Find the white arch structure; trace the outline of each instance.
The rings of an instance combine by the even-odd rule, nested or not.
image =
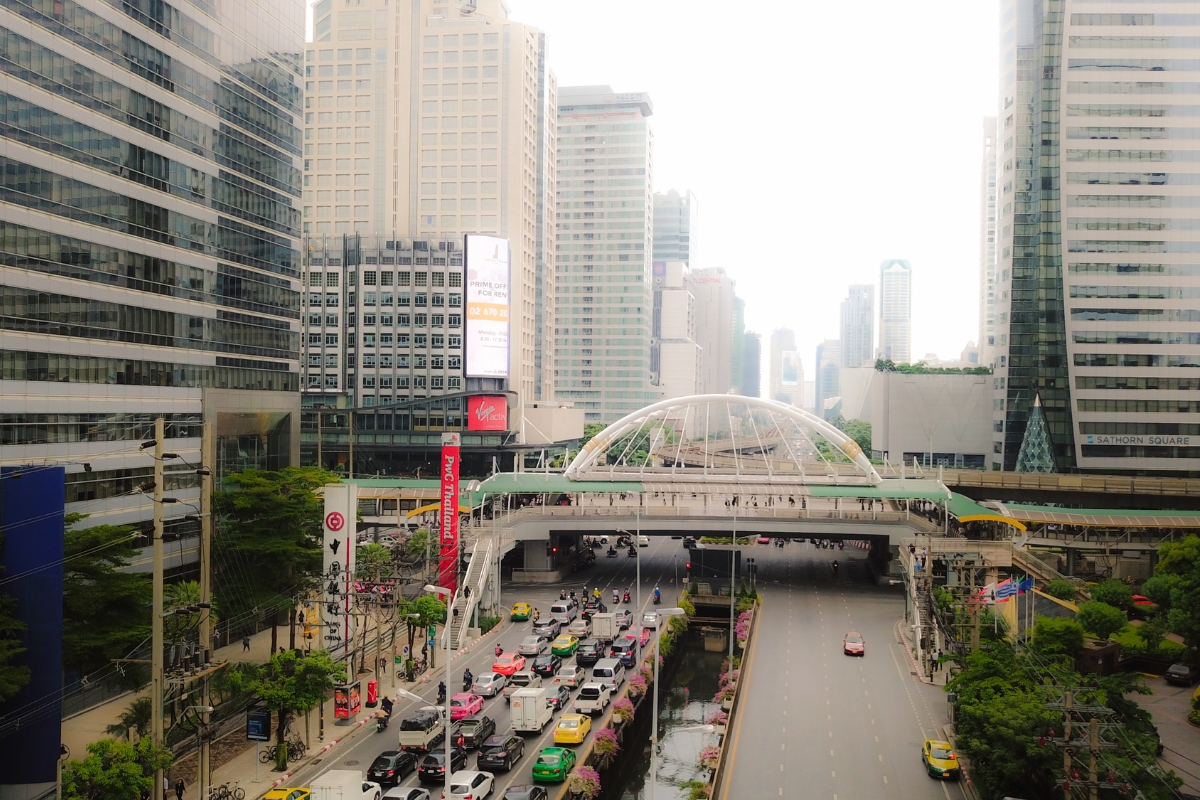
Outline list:
[[[882,480],[856,441],[813,413],[773,400],[735,395],[709,394],[664,400],[641,409],[613,423],[587,442],[564,471],[571,480],[636,480],[656,474],[731,480],[766,477],[772,481],[806,482],[805,456],[816,454],[808,463],[817,462],[821,471],[840,483],[838,466],[822,456],[810,434],[818,434],[843,453],[858,470],[844,482],[879,484]],[[609,451],[615,444],[623,447],[613,460]]]

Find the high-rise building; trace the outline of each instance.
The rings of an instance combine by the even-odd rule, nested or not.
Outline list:
[[[761,335],[751,331],[745,331],[743,338],[742,374],[740,387],[740,394],[749,397],[761,397]]]
[[[694,269],[700,266],[697,260],[697,240],[699,216],[699,206],[697,198],[689,189],[680,194],[675,188],[663,193],[655,193],[654,198],[653,247],[653,260],[657,262],[681,261]]]
[[[840,396],[841,341],[837,340],[825,340],[816,347],[815,362],[815,385],[814,412],[819,416],[823,416],[825,401]]]
[[[702,347],[696,342],[696,305],[689,279],[687,265],[682,262],[657,262],[653,264],[654,280],[654,333],[652,345],[652,373],[664,399],[698,395],[701,391]]]
[[[690,284],[696,300],[697,318],[697,341],[702,349],[702,392],[708,394],[724,394],[730,392],[734,384],[732,369],[734,336],[735,284],[723,267],[691,270]]]
[[[732,338],[730,352],[730,391],[739,394],[746,394],[743,390],[746,327],[745,322],[745,301],[735,294],[733,300],[731,334]]]
[[[802,405],[802,387],[804,383],[804,374],[802,364],[796,347],[795,334],[790,328],[781,327],[772,331],[770,337],[770,359],[768,365],[769,399],[798,406]]]
[[[558,92],[558,140],[554,381],[555,397],[584,410],[587,422],[611,422],[660,398],[651,376],[653,196],[653,142],[649,118],[654,110],[646,93],[614,93],[609,86],[561,87]]]
[[[997,173],[997,117],[985,117],[983,124],[980,200],[979,332],[977,341],[980,355],[979,364],[990,366],[995,345],[996,331],[996,296],[995,287],[996,265],[997,213],[996,201],[997,193],[996,181]]]
[[[909,363],[911,356],[911,265],[905,260],[889,260],[882,262],[880,270],[880,302],[879,357],[898,363]]]
[[[184,502],[166,506],[167,530],[192,554],[198,522],[186,502],[199,503],[199,452],[202,418],[212,422],[217,441],[217,476],[245,467],[280,468],[299,461],[300,250],[304,4],[298,0],[265,0],[252,4],[156,4],[154,11],[91,0],[71,0],[65,4],[5,3],[0,11],[6,81],[0,95],[5,120],[0,217],[0,304],[4,309],[0,337],[0,463],[65,463],[67,512],[88,514],[88,524],[148,524],[152,516],[151,494],[138,491],[154,474],[152,450],[139,450],[137,443],[154,438],[154,419],[164,417],[169,450],[181,457],[165,465],[170,495]]]
[[[850,285],[848,296],[842,303],[840,311],[841,343],[841,367],[859,367],[874,361],[874,286],[869,284]]]
[[[415,349],[417,332],[385,327],[384,320],[419,319],[418,308],[410,316],[363,306],[365,298],[393,299],[382,280],[418,279],[423,270],[394,270],[384,266],[461,266],[463,234],[484,232],[508,239],[511,247],[509,389],[518,393],[518,405],[547,398],[549,381],[548,338],[553,327],[551,265],[556,159],[556,84],[546,65],[546,36],[535,28],[510,20],[504,0],[483,0],[455,10],[433,0],[362,0],[347,12],[324,0],[314,5],[314,40],[305,54],[304,225],[309,287],[324,284],[324,293],[309,292],[305,309],[305,385],[309,403],[362,405],[427,396],[416,387],[418,355],[448,365],[460,356],[448,350],[423,354],[382,344],[409,341]],[[461,389],[460,376],[447,366],[441,393],[427,385],[428,396]],[[380,382],[407,376],[410,392],[392,393]],[[365,336],[375,339],[374,369],[366,369]],[[376,287],[363,282],[369,275],[382,282]],[[381,366],[386,355],[394,375]],[[395,301],[409,295],[396,288]]]
[[[1200,427],[1191,421],[1198,402],[1185,396],[1196,381],[1187,370],[1200,368],[1193,342],[1200,342],[1200,246],[1193,231],[1196,176],[1191,167],[1200,128],[1186,87],[1200,81],[1200,65],[1180,54],[1191,42],[1184,18],[1150,9],[1129,13],[1065,13],[1061,0],[1002,0],[999,226],[994,468],[1016,469],[1023,444],[1030,436],[1049,441],[1056,470],[1193,472],[1200,469]],[[1035,404],[1039,403],[1045,423],[1027,430]]]

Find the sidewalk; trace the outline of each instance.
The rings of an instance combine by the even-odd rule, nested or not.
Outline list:
[[[897,642],[901,644],[906,656],[911,675],[918,680],[929,685],[938,686],[945,686],[949,679],[949,671],[944,665],[935,670],[932,680],[926,675],[920,673],[918,664],[914,655],[915,646],[911,637],[911,630],[901,618],[896,624],[895,633]]]
[[[1189,795],[1200,795],[1200,729],[1189,724],[1186,719],[1190,704],[1190,699],[1195,687],[1181,687],[1168,685],[1162,678],[1146,677],[1146,685],[1154,692],[1149,695],[1132,694],[1128,696],[1153,715],[1153,723],[1157,726],[1164,749],[1158,761],[1161,767],[1172,770],[1185,781],[1180,791]]]

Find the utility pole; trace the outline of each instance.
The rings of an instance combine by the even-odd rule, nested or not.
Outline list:
[[[199,627],[199,649],[202,656],[201,662],[207,666],[211,659],[212,648],[211,609],[203,606],[211,603],[212,581],[211,542],[214,522],[212,504],[212,496],[215,479],[215,440],[213,432],[213,421],[205,419],[203,423],[199,474],[201,482],[200,549],[199,599],[201,604]],[[206,798],[211,773],[210,739],[207,734],[210,715],[205,709],[211,706],[209,694],[209,681],[207,671],[202,681],[202,693],[200,702],[201,736],[198,763],[199,778],[198,783],[199,797]]]
[[[323,470],[322,445],[323,412],[319,404],[317,407],[317,431],[318,435],[317,442],[317,466]]]
[[[348,479],[352,480],[354,476],[354,413],[352,409],[348,413],[349,437]]]
[[[153,463],[154,481],[153,485],[152,596],[151,721],[152,744],[157,748],[164,746],[163,707],[164,661],[164,624],[163,617],[164,595],[164,529],[163,506],[164,472],[163,466],[165,429],[163,417],[158,417],[155,422],[155,433]],[[152,800],[164,800],[163,783],[163,772],[161,768],[155,771],[152,792]]]
[[[1097,717],[1092,717],[1089,723],[1089,747],[1090,751],[1089,772],[1089,800],[1098,800],[1098,757],[1100,744],[1099,727],[1099,721]]]

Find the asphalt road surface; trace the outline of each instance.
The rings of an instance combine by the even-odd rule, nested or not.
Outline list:
[[[725,798],[803,798],[807,800],[963,800],[960,786],[927,777],[919,757],[925,738],[944,738],[940,727],[948,722],[946,699],[941,689],[922,684],[912,676],[904,653],[895,640],[894,627],[903,614],[903,597],[898,588],[879,588],[871,580],[861,549],[820,549],[811,544],[794,542],[784,547],[760,546],[755,549],[765,610],[753,646],[745,703],[732,732],[731,773]],[[867,645],[864,658],[843,655],[843,638],[851,629],[862,634]],[[839,575],[834,576],[831,561],[839,561]]]
[[[584,586],[601,588],[604,602],[612,612],[612,590],[630,588],[631,604],[619,606],[635,611],[635,626],[640,621],[635,589],[637,562],[641,561],[641,607],[653,609],[651,593],[657,583],[662,590],[664,606],[676,598],[687,554],[681,541],[664,537],[651,537],[649,547],[638,548],[639,558],[630,558],[622,548],[617,558],[606,558],[604,549],[597,551],[596,565],[571,577],[568,582],[560,585],[502,587],[502,599],[506,609],[523,600],[540,609],[544,618],[548,614],[550,604],[558,599],[561,587],[582,592]],[[287,786],[307,786],[313,778],[331,769],[358,769],[365,772],[382,751],[397,749],[399,722],[420,704],[400,698],[395,704],[391,724],[386,731],[377,733],[373,722],[353,739],[332,749],[315,767],[302,770],[287,782]],[[500,643],[507,652],[514,652],[521,639],[530,634],[531,623],[508,623],[506,611],[501,630],[452,663],[451,678],[447,683],[450,694],[461,691],[463,670],[469,667],[474,675],[489,671],[493,661],[495,644]],[[560,714],[556,713],[541,735],[525,734],[525,750],[522,759],[508,774],[496,773],[495,798],[500,798],[509,785],[531,783],[532,764],[541,748],[553,746],[553,732]],[[509,709],[503,697],[485,698],[483,713],[495,720],[498,734],[510,729]],[[444,651],[439,650],[433,679],[415,690],[431,704],[436,702],[437,684],[441,678]],[[415,773],[400,782],[401,786],[426,786],[434,799],[441,796],[443,784],[420,784]],[[348,728],[326,723],[326,741],[341,737]],[[477,751],[470,751],[467,768],[474,771]],[[566,666],[575,662],[571,657],[563,659]]]

